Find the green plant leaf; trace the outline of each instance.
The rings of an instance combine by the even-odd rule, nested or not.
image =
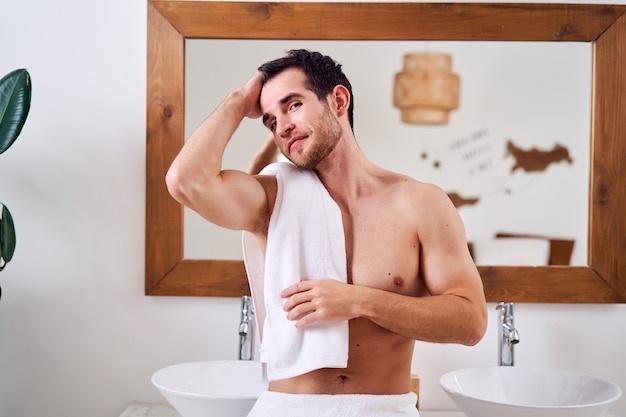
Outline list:
[[[12,217],[8,208],[0,203],[2,206],[2,216],[0,219],[0,271],[5,267],[7,263],[11,261],[15,250],[16,242],[16,236],[14,224]]]
[[[27,70],[23,69],[19,69],[13,71],[0,79],[0,154],[7,150],[14,142],[20,134],[25,122],[30,108],[31,96],[31,83],[30,76]]]

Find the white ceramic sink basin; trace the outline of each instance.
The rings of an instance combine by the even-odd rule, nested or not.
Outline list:
[[[152,377],[152,382],[182,417],[209,417],[214,416],[245,417],[252,407],[263,389],[261,366],[259,361],[247,361],[225,360],[181,363],[163,368],[154,373]]]
[[[622,394],[620,387],[611,382],[580,373],[550,369],[532,369],[517,367],[494,367],[490,368],[463,369],[444,374],[440,380],[440,385],[468,417],[502,416],[513,417],[597,417],[604,416],[611,406]]]

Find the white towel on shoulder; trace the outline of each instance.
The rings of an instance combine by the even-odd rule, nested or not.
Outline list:
[[[261,352],[261,361],[267,363],[267,376],[269,381],[283,379],[303,374],[319,368],[346,368],[348,356],[348,322],[319,323],[304,329],[296,329],[295,322],[287,320],[283,307],[284,301],[279,295],[283,289],[302,280],[330,278],[346,283],[347,275],[345,241],[341,212],[337,205],[314,172],[310,170],[300,170],[291,163],[281,162],[269,165],[262,171],[261,175],[275,175],[277,179],[277,195],[269,226],[265,258],[255,236],[245,231],[243,235],[244,260],[256,308],[258,324],[263,322]]]

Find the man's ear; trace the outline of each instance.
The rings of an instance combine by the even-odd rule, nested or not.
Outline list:
[[[337,112],[337,116],[339,117],[347,114],[350,103],[351,97],[350,93],[346,87],[342,85],[338,85],[333,88],[331,95],[331,102],[333,109]]]

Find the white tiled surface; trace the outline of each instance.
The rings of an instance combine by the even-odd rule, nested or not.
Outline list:
[[[119,417],[181,417],[169,404],[153,403],[134,403],[129,405]],[[420,417],[464,417],[463,413],[457,412],[425,411],[420,411]]]

